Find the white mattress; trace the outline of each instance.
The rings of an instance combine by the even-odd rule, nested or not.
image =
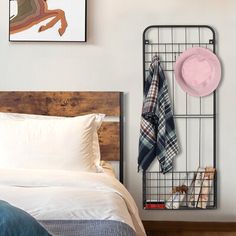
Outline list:
[[[117,179],[104,173],[92,173],[69,171],[23,170],[8,170],[0,169],[0,199],[4,200],[15,206],[20,208],[28,212],[38,220],[115,220],[123,222],[131,226],[139,236],[146,235],[141,221],[139,217],[137,207],[133,199],[129,193]]]

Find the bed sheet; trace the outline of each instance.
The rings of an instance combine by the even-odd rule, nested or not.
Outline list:
[[[0,199],[8,202],[11,204],[24,210],[40,221],[51,220],[104,220],[119,221],[127,224],[135,231],[138,236],[146,235],[141,220],[139,216],[137,207],[132,197],[123,185],[115,178],[104,173],[93,173],[69,171],[28,170],[19,169],[13,170],[8,170],[0,169]]]

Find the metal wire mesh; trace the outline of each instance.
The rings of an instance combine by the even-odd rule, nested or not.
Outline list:
[[[169,85],[169,93],[171,98],[176,126],[181,148],[181,152],[176,159],[174,163],[174,168],[172,172],[164,175],[160,172],[158,161],[154,162],[148,170],[143,172],[143,205],[145,209],[212,209],[216,208],[217,198],[216,194],[217,190],[216,173],[215,171],[208,180],[204,180],[204,176],[208,176],[209,173],[199,168],[209,166],[216,168],[216,93],[209,96],[200,98],[192,97],[185,93],[181,89],[176,83],[174,76],[174,64],[178,56],[187,49],[195,46],[207,48],[211,50],[215,53],[215,32],[211,27],[207,26],[193,25],[187,26],[179,25],[175,26],[173,25],[149,26],[144,32],[143,37],[143,69],[144,83],[147,76],[148,69],[154,55],[158,55]],[[176,190],[181,190],[182,185],[186,186],[187,191],[176,193]],[[206,192],[204,200],[201,199],[204,191]],[[196,182],[200,182],[198,186],[195,185]],[[170,207],[167,207],[168,200]]]

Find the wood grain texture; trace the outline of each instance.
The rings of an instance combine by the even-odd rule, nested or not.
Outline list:
[[[102,160],[107,161],[119,161],[120,159],[120,124],[116,122],[104,122],[99,130],[99,138],[101,154]]]
[[[208,232],[206,231],[202,232],[202,230],[199,234],[199,231],[190,231],[184,232],[184,231],[182,232],[147,232],[147,236],[236,236],[236,232]]]
[[[120,116],[121,104],[120,104],[122,93],[118,92],[0,92],[0,112],[19,113],[58,116],[65,116],[70,117],[94,113],[103,113],[109,116]],[[99,131],[99,138],[102,160],[111,161],[119,161],[121,156],[120,143],[120,122],[104,122]]]
[[[67,116],[73,116],[86,114],[91,113],[103,113],[109,116],[120,116],[120,92],[0,92],[0,112],[13,112],[17,113],[38,114],[44,115]]]
[[[204,235],[204,232],[208,234],[205,235],[219,235],[215,233],[218,232],[233,232],[233,235],[236,235],[236,223],[234,222],[193,222],[173,221],[143,221],[144,226],[148,235],[148,236],[157,235],[181,235]],[[211,232],[212,234],[209,233]]]

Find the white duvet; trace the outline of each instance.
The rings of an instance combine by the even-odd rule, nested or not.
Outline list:
[[[113,177],[103,173],[93,173],[69,171],[28,170],[10,170],[0,169],[0,199],[9,202],[9,203],[26,211],[39,220],[115,220],[123,222],[131,226],[136,232],[140,236],[146,235],[141,221],[139,217],[137,207],[133,199],[129,193],[120,182]]]

